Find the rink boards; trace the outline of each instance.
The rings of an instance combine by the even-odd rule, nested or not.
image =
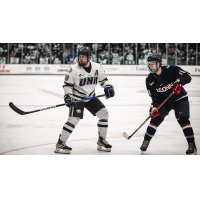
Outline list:
[[[24,75],[27,74],[35,75],[33,74],[40,75],[46,75],[51,74],[49,75],[60,74],[65,74],[71,67],[71,65],[54,65],[50,64],[46,65],[39,64],[41,65],[29,65],[25,64],[19,65],[18,64],[14,65],[4,64],[0,64],[0,74],[20,74]],[[146,65],[103,65],[103,67],[108,75],[147,75],[149,72]],[[181,67],[185,70],[189,72],[193,75],[200,75],[200,66],[184,66],[178,65]]]

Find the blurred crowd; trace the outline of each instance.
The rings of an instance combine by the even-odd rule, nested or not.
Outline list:
[[[92,52],[91,61],[99,63],[103,65],[136,65],[146,65],[146,60],[148,56],[152,53],[158,52],[162,56],[163,64],[192,65],[200,65],[200,44],[192,43],[149,43],[8,43],[0,43],[0,64],[72,64],[77,62],[77,58],[76,58],[78,50],[83,46],[89,46]]]

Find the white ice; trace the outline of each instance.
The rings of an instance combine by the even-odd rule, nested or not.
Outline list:
[[[24,111],[29,111],[47,107],[63,103],[63,84],[64,76],[8,76],[2,75],[0,79],[0,154],[5,155],[57,155],[61,155],[54,153],[55,146],[62,128],[68,117],[68,108],[65,106],[22,116],[16,113],[8,106],[9,102],[13,102],[18,107]],[[146,129],[149,123],[149,121],[128,141],[121,135],[125,131],[130,135],[137,129],[148,116],[151,99],[148,95],[145,84],[145,76],[108,76],[111,83],[115,86],[116,96],[108,100],[101,98],[100,100],[106,105],[109,112],[109,127],[107,136],[107,140],[113,147],[110,153],[96,151],[98,134],[97,129],[98,118],[93,116],[86,109],[84,113],[84,119],[80,121],[66,144],[72,148],[71,155],[140,155],[141,153],[140,149]],[[184,135],[180,127],[175,118],[173,109],[162,124],[161,124],[151,142],[145,155],[177,155],[184,154],[187,149],[187,143]],[[193,77],[192,82],[185,86],[190,100],[190,120],[194,131],[197,148],[200,150],[200,91],[199,87],[200,83],[200,77]],[[96,95],[103,94],[103,90],[99,85],[96,89]]]

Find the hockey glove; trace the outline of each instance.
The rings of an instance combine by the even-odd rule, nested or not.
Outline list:
[[[180,93],[182,88],[181,89],[183,82],[184,82],[182,78],[181,77],[177,79],[176,82],[177,82],[172,89],[172,90],[174,93],[175,94],[179,94]]]
[[[152,104],[152,108],[151,106],[150,113],[151,119],[153,119],[160,115],[160,113],[157,109],[157,112],[156,110],[159,105],[160,104],[155,103],[157,104],[153,103]]]
[[[105,94],[107,98],[109,98],[114,97],[115,93],[114,88],[112,85],[106,85],[104,89]]]
[[[72,107],[76,104],[72,102],[71,98],[67,93],[64,97],[64,100],[66,104],[67,102],[66,106],[68,107]]]

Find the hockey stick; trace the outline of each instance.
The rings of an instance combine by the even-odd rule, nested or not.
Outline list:
[[[9,104],[9,105],[11,108],[13,110],[17,113],[21,115],[24,115],[37,112],[46,110],[62,106],[66,105],[68,104],[63,103],[65,104],[61,104],[45,108],[32,111],[28,112],[25,112],[16,107],[11,101]],[[86,100],[90,100],[96,98],[102,97],[106,95],[104,94],[102,95],[96,96],[83,99],[75,101],[73,102],[76,103],[81,102]]]
[[[128,135],[125,131],[123,134],[123,137],[127,139],[128,140],[143,126],[149,119],[151,116],[151,114],[139,127],[134,133],[129,136]],[[166,101],[175,93],[173,92],[160,104],[154,112],[154,113],[160,109],[163,105],[165,102],[166,104]]]

